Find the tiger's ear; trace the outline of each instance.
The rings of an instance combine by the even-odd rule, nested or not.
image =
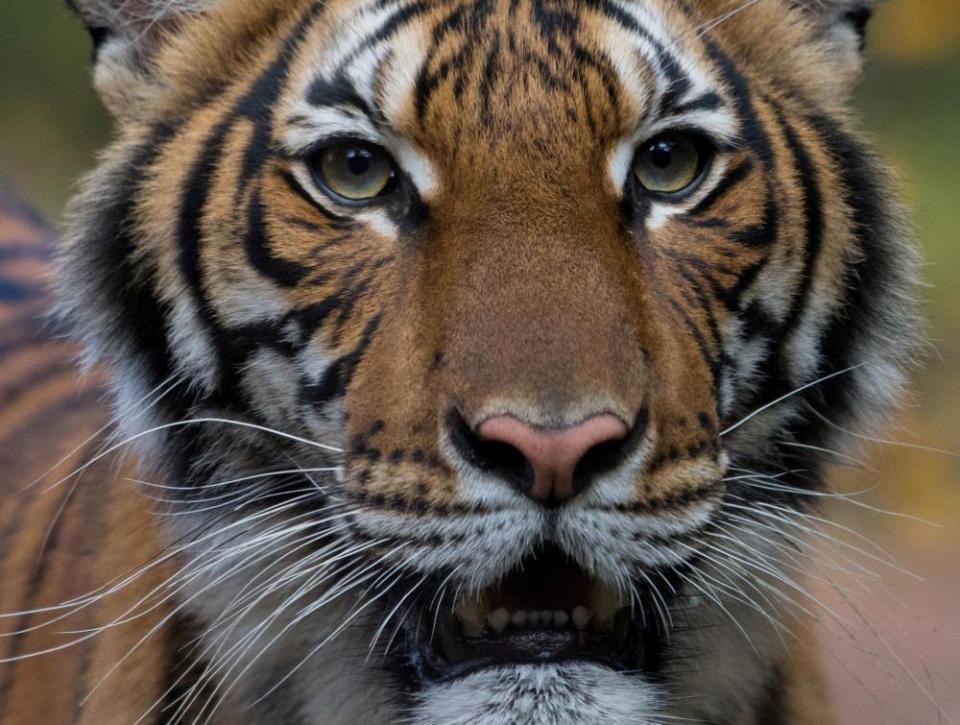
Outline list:
[[[94,44],[94,75],[95,85],[109,111],[118,118],[135,117],[154,94],[157,87],[152,68],[152,61],[157,51],[171,32],[201,13],[217,0],[65,0],[86,25]]]
[[[818,34],[828,45],[835,55],[841,73],[845,75],[851,87],[859,77],[862,66],[867,26],[878,0],[790,0],[796,5],[811,19]]]

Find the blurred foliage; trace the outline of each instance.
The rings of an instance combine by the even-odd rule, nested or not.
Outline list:
[[[81,171],[92,167],[95,149],[105,144],[109,128],[106,116],[91,89],[89,60],[91,52],[87,35],[62,0],[2,0],[0,11],[0,179],[55,218],[68,195],[72,183]]]
[[[872,42],[878,53],[904,61],[925,62],[956,53],[960,39],[960,2],[956,0],[900,0],[883,5],[871,27]]]

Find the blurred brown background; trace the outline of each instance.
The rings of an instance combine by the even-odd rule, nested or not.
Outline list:
[[[836,525],[821,525],[822,563],[811,580],[820,611],[827,667],[832,671],[833,695],[843,723],[900,724],[960,722],[960,459],[948,451],[960,451],[960,131],[960,0],[887,0],[870,29],[868,72],[857,101],[866,123],[901,174],[927,260],[924,300],[931,324],[932,349],[923,369],[917,373],[909,405],[887,438],[904,445],[870,444],[861,456],[868,464],[839,467],[835,480],[839,491],[863,493],[850,500],[830,501]],[[0,15],[0,181],[56,220],[78,174],[93,164],[95,152],[109,137],[109,125],[88,84],[88,39],[59,0],[4,0]]]

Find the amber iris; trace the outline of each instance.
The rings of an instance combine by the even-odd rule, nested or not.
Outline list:
[[[395,169],[392,159],[385,150],[372,144],[353,141],[333,144],[321,150],[315,160],[315,169],[324,187],[335,196],[350,202],[368,201],[384,195],[390,188],[395,176]]]
[[[637,180],[644,190],[658,194],[677,194],[691,187],[699,178],[705,166],[708,155],[702,142],[692,134],[668,133],[656,137],[642,146],[635,157],[633,170]]]

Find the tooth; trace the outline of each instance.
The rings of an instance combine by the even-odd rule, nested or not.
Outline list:
[[[497,634],[502,633],[506,628],[510,620],[509,612],[503,607],[497,609],[488,615],[487,621],[492,630]]]
[[[572,620],[577,629],[584,629],[590,621],[592,617],[592,612],[585,607],[578,605],[572,610],[571,615]]]
[[[468,637],[478,637],[482,635],[484,631],[484,620],[483,611],[479,604],[471,601],[463,604],[458,608],[456,613],[461,622],[463,634]]]
[[[541,610],[540,612],[541,624],[548,627],[552,625],[553,621],[553,612],[548,610]]]
[[[514,612],[511,616],[510,620],[512,625],[516,627],[521,627],[525,626],[527,622],[528,616],[527,612],[524,610],[519,610]]]
[[[555,611],[553,614],[553,620],[555,625],[561,627],[565,627],[568,623],[570,618],[566,611]]]
[[[606,587],[594,591],[594,595],[590,603],[592,612],[592,623],[595,629],[601,629],[608,628],[612,623],[617,612],[621,607],[620,599],[616,592]]]
[[[538,611],[530,611],[528,614],[528,626],[539,626],[541,618],[541,613]]]

